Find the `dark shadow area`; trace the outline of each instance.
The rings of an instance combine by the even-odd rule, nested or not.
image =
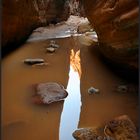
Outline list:
[[[123,80],[127,80],[129,82],[133,82],[137,84],[139,83],[139,70],[137,69],[138,70],[125,66],[127,65],[123,65],[116,63],[118,62],[114,62],[103,55],[101,54],[98,48],[98,46],[96,46],[96,49],[94,47],[90,47],[90,50],[92,54],[94,50],[95,53],[95,49],[96,50],[96,54],[98,58],[99,57],[105,66],[106,65],[110,70],[110,71],[119,77],[125,79]]]
[[[103,63],[107,65],[110,70],[111,68],[112,73],[113,72],[118,76],[128,81],[129,82],[133,82],[138,84],[139,82],[139,70],[133,69],[129,67],[129,68],[126,66],[118,64],[117,63],[112,61],[108,59],[103,56],[101,56]]]
[[[1,57],[3,58],[10,54],[10,53],[14,51],[18,48],[20,47],[20,44],[21,46],[24,42],[25,44],[25,42],[28,38],[29,36],[32,32],[31,30],[31,32],[24,36],[20,41],[16,41],[7,43],[7,45],[3,47],[1,47]]]

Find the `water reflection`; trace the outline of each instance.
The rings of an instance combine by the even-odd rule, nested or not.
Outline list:
[[[72,133],[73,133],[75,129],[77,129],[80,117],[81,107],[82,103],[81,102],[80,83],[81,72],[80,57],[80,50],[79,50],[76,52],[73,51],[75,50],[71,50],[70,61],[69,82],[68,80],[67,90],[69,94],[67,98],[65,100],[62,113],[61,115],[59,135],[59,140],[74,140],[73,136],[72,138]]]

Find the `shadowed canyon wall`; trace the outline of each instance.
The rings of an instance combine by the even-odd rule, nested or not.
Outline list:
[[[68,7],[66,4],[66,0],[3,0],[2,3],[2,51],[3,53],[11,50],[15,47],[13,46],[17,46],[26,39],[32,31],[34,29],[37,27],[41,26],[45,26],[50,23],[54,23],[62,21],[67,19],[69,15],[69,8],[66,7]]]
[[[138,0],[83,0],[85,11],[87,17],[93,26],[96,31],[98,35],[100,47],[101,52],[105,55],[104,56],[110,59],[115,62],[132,69],[138,69],[138,45],[139,47],[138,40],[138,19],[139,7]]]

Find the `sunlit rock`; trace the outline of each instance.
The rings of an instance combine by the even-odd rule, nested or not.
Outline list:
[[[120,85],[117,87],[117,91],[121,93],[125,93],[128,92],[128,88],[127,85]]]
[[[88,93],[91,94],[99,94],[100,92],[100,90],[93,87],[91,87],[88,89]]]
[[[63,100],[68,96],[68,93],[67,92],[62,85],[61,85],[57,83],[51,82],[49,83],[41,83],[36,86],[36,93],[33,97],[33,102],[37,104],[49,104],[55,102],[57,102]]]
[[[51,40],[49,46],[49,47],[56,48],[56,49],[60,47],[57,43],[56,45],[56,42],[53,40]]]

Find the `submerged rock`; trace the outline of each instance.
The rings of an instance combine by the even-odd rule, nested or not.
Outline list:
[[[33,97],[33,102],[39,104],[49,104],[53,102],[57,102],[63,100],[64,100],[64,97],[65,99],[68,95],[67,91],[65,90],[63,86],[57,83],[51,82],[47,83],[41,83],[36,86],[36,93]]]
[[[51,40],[49,46],[50,47],[54,48],[58,48],[61,47],[57,44],[56,43],[54,40]]]
[[[100,90],[93,87],[91,87],[88,89],[88,93],[91,94],[99,94],[100,91],[98,91]]]
[[[36,59],[28,58],[30,59],[25,59],[23,62],[28,65],[42,64],[45,64],[45,60],[40,58],[34,58]]]
[[[128,89],[127,85],[120,85],[117,87],[117,91],[122,93],[126,93],[128,90]]]
[[[50,53],[51,53],[55,52],[55,48],[51,47],[47,47],[49,48],[46,48],[46,51]]]
[[[123,115],[121,116],[116,118],[111,121],[105,126],[104,133],[107,135],[112,137],[116,140],[138,140],[138,136],[135,125],[133,123],[127,115]]]

